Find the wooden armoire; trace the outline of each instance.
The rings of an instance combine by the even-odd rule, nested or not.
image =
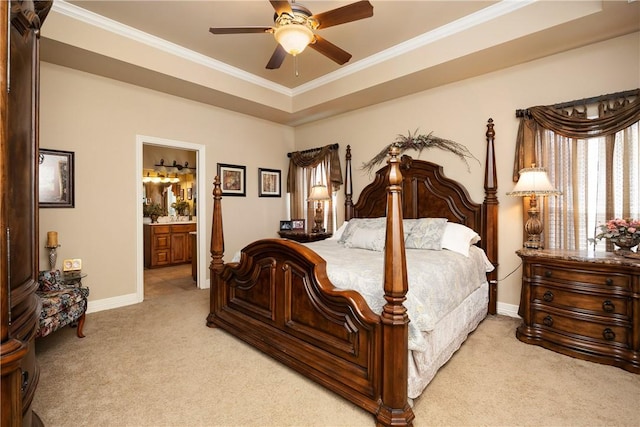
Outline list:
[[[0,169],[1,178],[0,211],[2,229],[0,235],[0,356],[1,368],[0,397],[1,401],[0,414],[1,426],[42,425],[41,420],[33,413],[31,408],[39,377],[39,369],[36,362],[34,343],[40,308],[36,294],[39,257],[38,240],[38,168],[39,86],[39,34],[41,26],[52,5],[52,1],[13,0],[9,1],[1,0],[0,7],[2,27],[0,31],[2,65],[0,79],[2,85],[0,111],[2,122]]]

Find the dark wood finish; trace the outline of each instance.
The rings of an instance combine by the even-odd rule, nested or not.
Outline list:
[[[357,204],[351,204],[351,150],[347,147],[346,199],[345,218],[386,216],[386,234],[384,288],[386,304],[382,313],[373,313],[361,295],[355,291],[336,289],[326,276],[326,262],[309,248],[286,239],[263,239],[250,244],[242,250],[240,262],[225,264],[222,260],[224,249],[221,207],[221,192],[218,176],[214,182],[214,201],[211,252],[211,308],[206,324],[211,327],[220,327],[373,414],[379,426],[412,426],[414,415],[407,398],[408,348],[408,316],[403,303],[408,290],[402,218],[439,216],[469,225],[480,232],[483,240],[495,236],[487,230],[497,230],[497,209],[473,203],[460,184],[445,177],[438,165],[405,157],[399,159],[396,147],[391,149],[389,164],[377,172],[374,181],[363,190]],[[497,205],[495,171],[495,161],[491,156],[486,163],[493,168],[485,177],[486,199]],[[493,156],[493,125],[491,121],[487,128],[488,155]],[[490,245],[489,259],[497,266],[497,241]],[[495,298],[495,291],[490,291],[490,297]]]
[[[523,259],[523,277],[519,314],[523,319],[522,325],[517,328],[516,335],[523,342],[537,345],[573,357],[619,367],[631,372],[640,373],[640,259],[626,258],[606,252],[599,253],[545,250],[521,250],[516,252]]]
[[[192,245],[190,240],[189,233],[196,231],[196,223],[185,224],[173,223],[166,223],[164,224],[144,224],[144,259],[146,268],[156,268],[192,262]]]
[[[38,188],[37,184],[39,79],[39,31],[51,6],[51,2],[14,1],[10,2],[2,1],[0,5],[2,28],[0,29],[2,72],[0,77],[2,98],[0,109],[2,120],[0,171],[2,175],[1,208],[1,250],[0,323],[1,399],[0,414],[1,426],[37,425],[41,423],[31,408],[39,378],[39,369],[36,363],[34,341],[37,328],[40,308],[36,294],[39,256],[38,241]]]
[[[304,243],[318,241],[326,239],[332,236],[332,233],[323,232],[317,233],[312,233],[293,231],[279,231],[278,233],[280,237],[289,239],[297,242]]]

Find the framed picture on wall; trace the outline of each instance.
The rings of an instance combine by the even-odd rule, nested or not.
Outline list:
[[[39,166],[38,173],[39,177],[38,200],[40,208],[73,208],[75,203],[74,196],[74,152],[57,150],[43,149],[39,149]]]
[[[260,168],[258,169],[259,185],[259,197],[281,197],[281,171],[272,169]]]
[[[235,165],[218,163],[217,168],[218,175],[221,183],[221,188],[223,195],[232,196],[246,196],[246,167],[244,166]]]
[[[187,188],[187,198],[188,200],[192,200],[193,195],[192,190],[193,190],[192,187],[188,187],[190,188]]]

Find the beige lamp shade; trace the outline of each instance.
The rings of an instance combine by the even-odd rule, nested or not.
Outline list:
[[[520,196],[522,197],[536,195],[557,195],[561,193],[555,189],[550,182],[545,168],[537,167],[523,168],[519,173],[520,175],[518,182],[512,191],[506,194],[510,196]]]
[[[319,185],[312,186],[311,191],[308,200],[319,201],[325,200],[329,200],[330,196],[327,187],[324,185]]]

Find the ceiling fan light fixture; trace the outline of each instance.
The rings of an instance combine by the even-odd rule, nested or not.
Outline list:
[[[314,35],[312,31],[306,25],[296,24],[288,24],[290,25],[279,26],[275,31],[274,36],[277,41],[284,49],[288,53],[294,56],[299,54],[313,41]]]

